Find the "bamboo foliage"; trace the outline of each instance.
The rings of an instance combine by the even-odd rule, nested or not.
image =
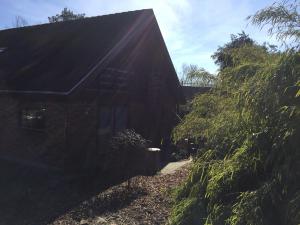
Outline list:
[[[300,200],[299,196],[300,184],[300,154],[299,150],[300,124],[300,102],[298,98],[300,74],[300,53],[292,50],[282,53],[275,53],[256,44],[243,46],[231,52],[234,65],[220,70],[216,87],[212,93],[198,96],[193,101],[191,111],[173,131],[173,137],[175,141],[187,138],[206,140],[204,148],[200,149],[189,178],[176,192],[175,205],[170,220],[170,224],[230,224],[234,225],[243,224],[298,224],[300,220]]]

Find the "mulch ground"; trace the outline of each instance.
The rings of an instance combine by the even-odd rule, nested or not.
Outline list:
[[[109,188],[94,195],[80,203],[76,206],[57,218],[47,225],[94,225],[98,224],[121,225],[141,225],[166,224],[172,205],[172,198],[170,194],[171,190],[182,183],[187,178],[189,165],[186,165],[178,170],[174,173],[165,175],[159,174],[151,177],[139,176],[132,179],[131,187],[129,190],[126,182],[120,184]]]

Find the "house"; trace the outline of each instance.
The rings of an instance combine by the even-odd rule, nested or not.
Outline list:
[[[204,86],[202,87],[192,86],[188,86],[182,85],[182,89],[184,96],[186,100],[192,100],[196,95],[208,93],[212,88],[213,87],[208,87]]]
[[[163,141],[169,138],[171,130],[176,121],[175,113],[179,104],[184,100],[180,84],[152,9],[146,9],[63,22],[25,27],[0,31],[0,158],[13,159],[39,165],[44,165],[50,168],[87,167],[99,164],[98,156],[105,155],[109,138],[123,129],[133,129],[151,142],[152,147],[159,147]]]
[[[185,102],[179,106],[178,115],[181,119],[182,118],[190,112],[193,100],[196,96],[208,93],[212,90],[213,87],[205,86],[192,86],[184,85],[182,82],[181,86],[183,95],[184,95]]]

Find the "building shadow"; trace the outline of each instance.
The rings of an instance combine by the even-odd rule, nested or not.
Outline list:
[[[97,215],[110,211],[115,211],[129,204],[135,199],[147,193],[141,188],[137,188],[130,192],[125,189],[120,190],[116,190],[108,196],[102,196],[100,193],[114,185],[121,183],[123,179],[111,175],[98,173],[86,174],[79,176],[66,176],[62,172],[30,167],[2,160],[0,162],[0,225],[47,225],[66,213],[71,211],[71,217],[76,220],[84,219],[88,217],[91,209]],[[91,198],[93,204],[78,208],[79,205],[85,205],[84,202],[91,202]]]

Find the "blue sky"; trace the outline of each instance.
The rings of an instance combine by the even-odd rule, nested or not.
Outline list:
[[[261,43],[265,41],[276,44],[275,37],[270,38],[265,30],[261,30],[248,24],[246,17],[254,13],[258,10],[272,4],[274,0],[0,0],[0,29],[5,29],[12,26],[15,16],[21,16],[27,20],[30,25],[48,22],[47,18],[60,12],[65,6],[77,13],[86,13],[86,17],[147,8],[153,8],[173,62],[179,74],[183,63],[190,64],[196,64],[204,68],[213,73],[215,73],[217,69],[210,56],[215,52],[218,47],[229,41],[231,34],[235,34],[243,30],[254,39]]]

